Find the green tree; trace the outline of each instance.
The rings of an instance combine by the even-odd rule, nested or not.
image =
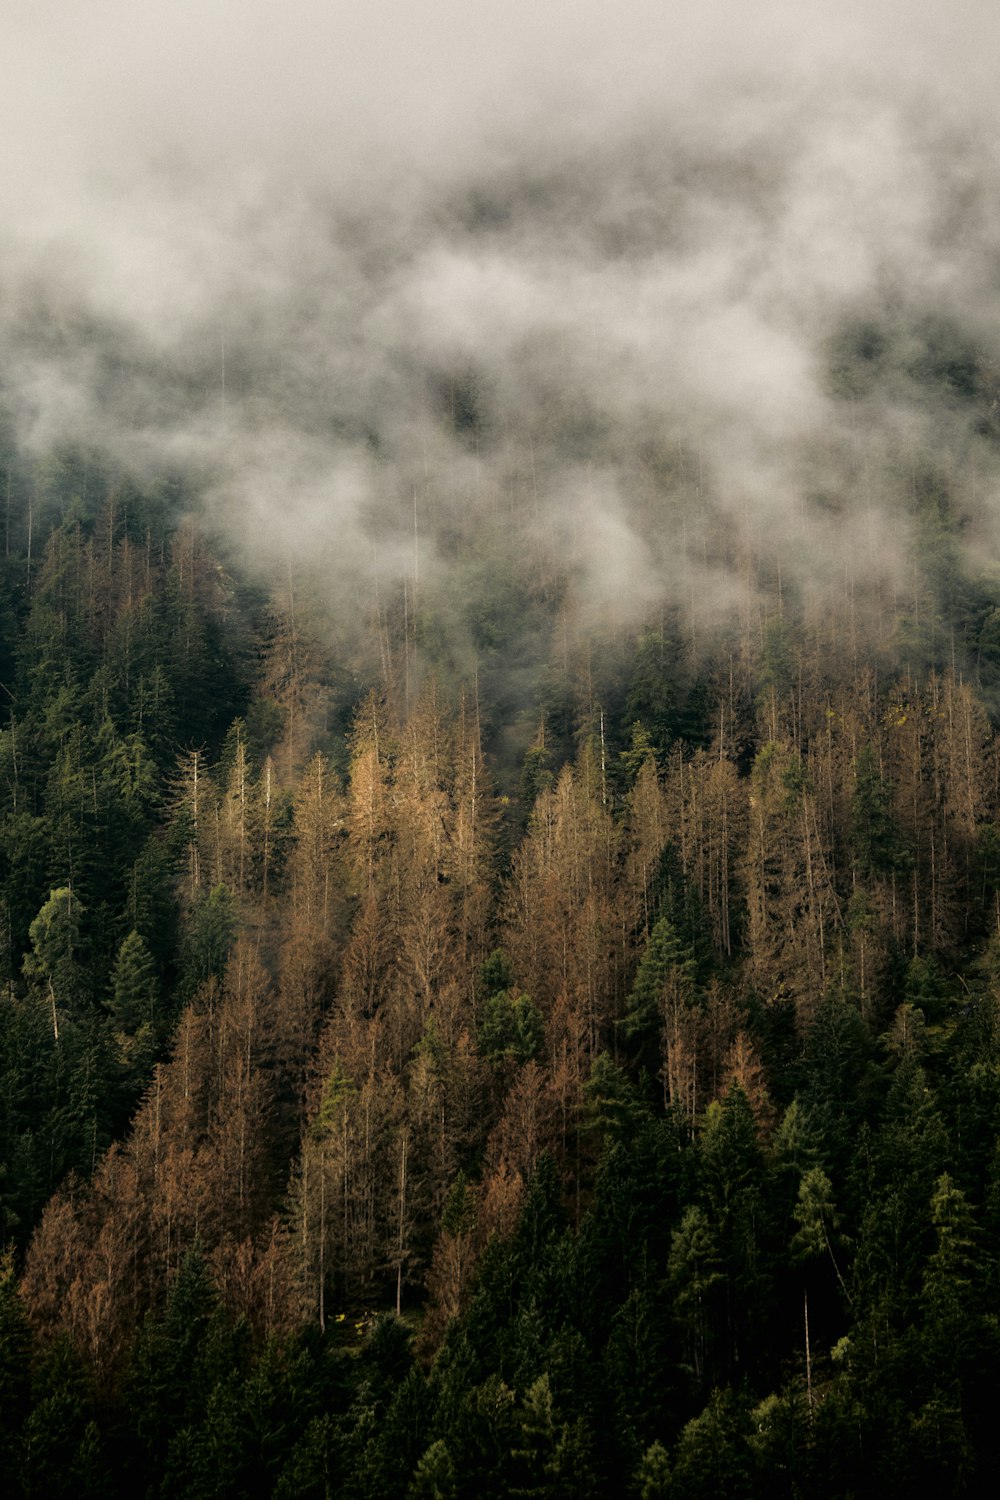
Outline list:
[[[71,1012],[78,1007],[86,992],[85,976],[80,962],[82,905],[70,887],[54,888],[28,930],[33,950],[24,959],[24,973],[46,988],[51,1003],[53,1032],[57,1039],[59,1031],[58,1013],[60,1008]]]
[[[542,1018],[528,995],[502,989],[485,1000],[478,1033],[478,1047],[481,1055],[495,1065],[507,1061],[525,1063],[537,1055],[541,1046],[543,1031]]]
[[[881,879],[900,869],[906,868],[908,863],[900,832],[892,813],[892,789],[883,776],[876,752],[870,744],[859,749],[855,762],[855,781],[851,807],[851,848],[858,865],[859,873],[866,879]]]
[[[637,1467],[633,1483],[634,1492],[638,1500],[668,1500],[670,1493],[671,1471],[667,1449],[657,1439],[646,1449]]]
[[[845,1301],[850,1303],[851,1295],[845,1282],[835,1249],[840,1247],[840,1230],[841,1219],[835,1208],[832,1185],[822,1168],[816,1166],[807,1171],[801,1179],[794,1217],[799,1226],[791,1242],[790,1251],[793,1262],[810,1263],[827,1256]]]
[[[155,1030],[159,986],[152,957],[143,938],[134,928],[121,943],[112,977],[112,995],[109,1009],[116,1029],[133,1039],[145,1027],[151,1037]]]
[[[625,1034],[637,1047],[643,1058],[649,1062],[668,1011],[673,1008],[689,1006],[694,1001],[696,964],[692,948],[682,940],[670,918],[663,915],[654,925],[641,957],[634,982],[626,1003],[624,1025]]]
[[[12,1477],[19,1471],[21,1429],[31,1407],[30,1368],[33,1342],[25,1308],[18,1291],[13,1252],[9,1250],[0,1255],[0,1470]]]
[[[234,899],[227,886],[219,884],[206,891],[199,892],[189,918],[184,939],[183,990],[190,995],[204,982],[213,977],[221,982],[237,930],[237,914]]]
[[[729,1373],[738,1365],[746,1366],[763,1358],[767,1348],[767,1324],[772,1266],[771,1230],[764,1159],[758,1142],[756,1123],[744,1091],[737,1083],[718,1101],[714,1101],[706,1112],[699,1153],[700,1161],[701,1196],[716,1236],[721,1260],[726,1269],[724,1343]]]
[[[674,1455],[672,1490],[687,1500],[715,1500],[724,1495],[729,1500],[738,1500],[753,1493],[749,1445],[750,1426],[747,1413],[738,1396],[730,1390],[722,1389],[713,1392],[704,1410],[683,1428]]]
[[[443,1439],[437,1439],[425,1451],[418,1463],[407,1491],[407,1500],[457,1500],[459,1492],[454,1464],[447,1445]]]

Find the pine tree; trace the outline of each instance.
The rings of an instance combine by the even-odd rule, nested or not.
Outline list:
[[[146,1033],[143,1045],[146,1050],[151,1046],[157,1030],[157,1006],[159,986],[152,957],[142,936],[134,928],[121,943],[112,977],[112,995],[110,1005],[112,1020],[117,1032],[130,1041],[138,1041],[142,1031]]]

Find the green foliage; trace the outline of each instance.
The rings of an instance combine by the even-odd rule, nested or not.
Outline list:
[[[529,815],[540,794],[551,787],[555,779],[553,769],[555,763],[551,746],[546,744],[543,726],[525,755],[522,767],[520,783],[520,801],[526,819]]]
[[[909,861],[892,813],[892,793],[881,772],[876,753],[871,745],[864,745],[858,752],[855,763],[855,788],[852,803],[852,845],[862,876],[878,878],[890,875],[893,871],[907,868]]]
[[[693,1203],[685,1211],[673,1236],[667,1268],[667,1277],[673,1296],[674,1315],[683,1331],[690,1357],[690,1371],[699,1382],[703,1376],[719,1312],[720,1296],[724,1288],[722,1252],[715,1226],[704,1209]]]
[[[626,1003],[624,1026],[625,1033],[641,1051],[650,1052],[658,1036],[663,1020],[665,1007],[674,996],[682,1004],[691,1004],[694,999],[694,989],[697,966],[691,946],[684,942],[669,916],[662,916],[655,924],[643,952],[632,988]]]
[[[144,940],[134,928],[122,942],[112,977],[112,996],[110,1008],[114,1023],[127,1035],[134,1038],[143,1026],[153,1030],[156,1017],[158,985],[152,958]]]
[[[824,1159],[832,1167],[844,1167],[856,1148],[858,1127],[865,1118],[870,1118],[884,1087],[883,1080],[875,1065],[872,1039],[858,1011],[844,1001],[828,998],[821,1004],[805,1039],[801,1099],[813,1127],[818,1131]]]
[[[798,1178],[818,1164],[822,1143],[820,1134],[813,1124],[807,1109],[797,1097],[792,1100],[784,1114],[774,1137],[772,1149],[773,1159],[779,1170],[791,1172]]]
[[[443,1439],[437,1439],[424,1453],[418,1463],[407,1491],[408,1500],[457,1500],[459,1492],[457,1484],[454,1464],[447,1445]]]
[[[537,1378],[525,1393],[520,1414],[520,1429],[512,1455],[510,1496],[595,1497],[599,1493],[593,1459],[591,1436],[583,1418],[565,1419],[554,1398],[549,1375],[545,1372]]]
[[[493,950],[483,963],[481,969],[481,980],[485,994],[491,996],[513,988],[515,980],[514,970],[503,949],[498,948]]]
[[[948,1012],[950,997],[948,987],[934,959],[919,956],[912,959],[907,967],[904,983],[905,1002],[921,1012],[926,1023],[932,1026],[944,1019]]]
[[[237,911],[234,897],[226,885],[221,883],[199,893],[188,920],[184,941],[183,990],[191,995],[200,985],[213,978],[221,982],[237,929]]]
[[[657,1440],[650,1444],[643,1456],[636,1471],[634,1482],[634,1490],[638,1500],[668,1500],[670,1493],[671,1470],[667,1452],[662,1443]]]
[[[601,1052],[593,1061],[590,1075],[585,1084],[583,1096],[585,1117],[589,1127],[597,1133],[602,1144],[614,1141],[629,1145],[640,1125],[648,1120],[648,1112],[624,1070],[614,1062],[607,1053]]]
[[[34,1375],[33,1405],[22,1430],[19,1476],[24,1497],[40,1495],[56,1497],[85,1497],[94,1500],[107,1493],[111,1455],[104,1450],[99,1429],[94,1420],[94,1398],[83,1366],[67,1342],[60,1340],[45,1356]]]
[[[795,666],[794,651],[794,633],[788,620],[784,614],[778,614],[767,621],[758,669],[758,685],[761,695],[765,700],[773,696],[775,701],[785,696],[788,692],[794,679]]]
[[[53,891],[28,929],[33,951],[24,959],[25,974],[48,987],[54,1004],[71,1010],[82,1000],[86,986],[79,959],[83,910],[79,899],[68,886]]]
[[[476,1214],[475,1192],[464,1172],[460,1170],[451,1186],[441,1216],[441,1228],[447,1233],[454,1236],[470,1233],[475,1226]]]
[[[799,1227],[793,1239],[791,1248],[793,1257],[797,1259],[807,1259],[821,1255],[826,1251],[829,1231],[837,1222],[832,1196],[832,1189],[829,1179],[820,1167],[813,1167],[801,1180],[794,1215]]]
[[[621,752],[620,757],[625,774],[626,785],[629,789],[634,785],[640,771],[647,763],[656,761],[656,754],[651,733],[638,719],[631,725],[629,749]]]
[[[922,1294],[932,1318],[945,1319],[966,1298],[976,1281],[982,1265],[977,1250],[978,1233],[976,1225],[965,1195],[947,1172],[937,1179],[931,1201],[931,1219],[935,1233],[935,1249],[927,1261]]]
[[[689,949],[696,966],[695,973],[699,982],[705,982],[712,971],[714,962],[713,941],[699,893],[685,873],[679,850],[675,842],[668,841],[662,850],[656,865],[650,892],[653,909],[657,918],[665,918],[672,924],[681,943]]]
[[[335,1063],[324,1083],[320,1102],[313,1123],[313,1133],[318,1136],[337,1127],[340,1122],[345,1105],[357,1092],[354,1082],[344,1070],[339,1062]]]
[[[20,1458],[21,1429],[32,1407],[30,1376],[32,1349],[32,1335],[26,1312],[18,1291],[13,1253],[9,1250],[0,1255],[0,1469],[8,1475],[15,1474]]]
[[[676,639],[672,635],[647,633],[637,643],[626,701],[626,713],[633,726],[633,744],[637,732],[644,737],[646,742],[661,752],[666,749],[672,736],[678,691],[677,684],[671,677],[679,655]]]
[[[797,618],[794,583],[739,638],[690,650],[672,613],[610,642],[572,640],[538,659],[566,593],[548,561],[478,558],[453,599],[427,581],[405,666],[443,665],[450,690],[478,663],[482,719],[502,785],[522,795],[492,853],[512,854],[520,816],[551,792],[544,907],[522,920],[477,840],[493,813],[484,775],[470,826],[461,803],[454,722],[367,806],[356,784],[335,810],[336,836],[317,852],[294,821],[296,748],[278,747],[296,715],[339,737],[366,664],[338,660],[313,698],[294,672],[274,673],[275,630],[261,592],[241,588],[176,521],[178,497],[83,485],[87,464],[70,454],[11,469],[14,497],[33,494],[43,545],[0,571],[0,1066],[0,1237],[15,1244],[0,1273],[0,1464],[14,1494],[365,1497],[808,1495],[993,1492],[1000,1474],[993,1405],[999,1367],[1000,1057],[996,956],[987,944],[1000,888],[994,749],[984,720],[963,722],[957,677],[894,682],[863,644],[829,662]],[[946,630],[990,683],[1000,657],[997,599],[988,581],[962,592],[953,481],[920,458],[898,490],[913,538],[914,593],[893,624],[914,667],[939,657]],[[835,351],[841,389],[874,394],[882,381],[975,406],[987,390],[954,329],[924,327],[903,359],[894,328],[875,319]],[[73,1226],[59,1311],[38,1311],[16,1271],[46,1202],[60,1184]],[[414,1362],[421,1279],[437,1229],[464,1301],[429,1369]],[[265,1331],[315,1300],[303,1281],[358,1250],[367,1301],[282,1337]],[[280,1207],[280,1169],[302,1149],[319,1197],[301,1193],[264,1250],[226,1205],[248,1191]],[[132,1142],[101,1166],[105,1145],[124,1135],[175,1018],[202,985],[187,1034],[194,1088],[164,1061]],[[276,749],[265,833],[260,782],[248,776],[239,879],[232,876],[235,806],[222,795],[244,746],[254,762]],[[223,976],[238,931],[270,981],[234,1026]],[[750,1034],[782,1116],[774,1131],[733,1078],[733,1041]],[[413,1268],[411,1321],[385,1316],[401,1222]],[[211,812],[177,811],[176,763],[196,745]],[[668,1049],[686,1049],[691,1102],[681,1121],[658,1088]],[[597,811],[560,806],[560,766],[575,746]],[[751,879],[760,881],[769,942],[750,952]],[[388,677],[404,657],[391,607],[379,635]],[[467,438],[488,431],[465,390],[455,420]],[[763,798],[771,840],[752,852],[747,829]],[[551,969],[528,996],[514,982],[534,962]],[[515,529],[498,525],[490,549],[516,548]],[[243,1181],[256,1150],[268,1183]],[[807,1295],[811,1344],[807,1386],[803,1317]]]
[[[672,1484],[675,1492],[695,1500],[723,1495],[736,1498],[753,1494],[751,1463],[748,1442],[750,1431],[749,1417],[738,1395],[728,1390],[716,1390],[700,1415],[690,1421],[682,1431],[675,1451]]]
[[[543,1030],[542,1018],[528,995],[502,990],[486,998],[478,1031],[478,1045],[480,1054],[494,1064],[506,1061],[524,1063],[536,1056],[541,1046]]]
[[[141,935],[133,929],[122,942],[112,976],[112,992],[109,1007],[114,1049],[126,1096],[126,1109],[131,1104],[149,1075],[163,1033],[162,1018],[158,1011],[160,987],[151,954]]]

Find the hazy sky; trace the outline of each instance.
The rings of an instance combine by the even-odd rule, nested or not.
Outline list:
[[[15,224],[39,209],[57,219],[60,202],[71,219],[91,192],[143,176],[150,163],[181,158],[210,172],[252,174],[275,162],[312,176],[339,175],[378,150],[436,165],[480,150],[483,131],[576,116],[596,126],[652,105],[711,97],[719,113],[733,79],[758,74],[775,90],[807,86],[835,93],[848,71],[866,70],[887,80],[910,79],[991,105],[999,19],[988,0],[961,0],[949,7],[923,0],[776,0],[746,6],[734,0],[624,0],[613,6],[593,0],[510,0],[503,6],[460,0],[373,0],[362,6],[339,0],[286,0],[281,6],[256,0],[9,0],[4,9],[0,94],[5,200]]]

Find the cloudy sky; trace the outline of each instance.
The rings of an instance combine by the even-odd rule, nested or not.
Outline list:
[[[747,7],[730,0],[626,0],[614,7],[592,0],[549,0],[543,7],[518,0],[501,7],[464,0],[376,0],[358,7],[341,0],[289,0],[281,7],[254,0],[172,0],[168,5],[136,0],[11,0],[5,9],[0,98],[6,189],[21,198],[15,214],[77,210],[82,197],[144,176],[151,163],[183,159],[209,171],[243,174],[279,164],[315,175],[348,173],[374,150],[433,164],[480,150],[484,131],[578,115],[598,128],[668,98],[688,106],[709,91],[757,74],[774,89],[836,90],[850,71],[866,72],[885,81],[913,80],[989,104],[998,21],[987,0],[962,0],[946,9],[927,0],[775,0]]]

